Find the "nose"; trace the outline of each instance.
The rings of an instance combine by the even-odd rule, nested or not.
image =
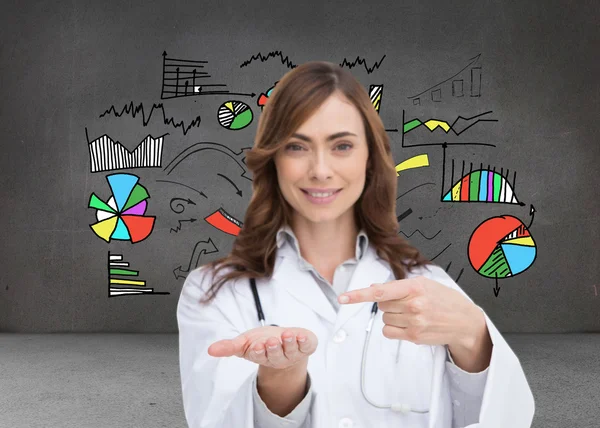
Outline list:
[[[310,161],[309,173],[311,178],[320,181],[324,181],[332,177],[333,173],[331,165],[331,160],[326,152],[322,151],[314,151]]]

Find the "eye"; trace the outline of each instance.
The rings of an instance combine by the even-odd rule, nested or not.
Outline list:
[[[297,144],[291,143],[292,144],[288,144],[285,148],[285,150],[289,150],[293,148],[297,148],[301,150],[302,148],[301,146]],[[298,150],[290,150],[293,151],[300,151]]]
[[[343,143],[339,145],[338,144],[337,148],[344,146],[348,146],[348,149],[346,150],[341,150],[344,151],[348,151],[352,148],[352,144],[347,143]]]

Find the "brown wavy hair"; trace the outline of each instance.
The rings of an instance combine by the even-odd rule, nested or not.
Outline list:
[[[311,61],[303,64],[286,73],[275,85],[259,119],[253,148],[247,152],[245,162],[249,170],[253,173],[252,196],[245,214],[242,228],[236,238],[230,253],[205,265],[216,275],[222,269],[233,268],[209,287],[210,297],[199,302],[208,303],[226,281],[240,277],[270,277],[273,272],[276,254],[276,233],[283,224],[291,224],[293,209],[284,198],[280,190],[273,156],[300,126],[336,91],[341,92],[359,111],[363,119],[368,146],[369,158],[364,189],[354,206],[354,211],[358,229],[364,228],[369,240],[377,250],[378,255],[389,263],[397,279],[404,279],[407,271],[413,267],[432,263],[399,234],[399,225],[396,215],[397,176],[388,137],[383,124],[366,90],[349,71],[336,64],[322,61]]]

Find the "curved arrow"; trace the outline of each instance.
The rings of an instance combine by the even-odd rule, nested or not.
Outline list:
[[[181,207],[182,208],[178,211],[176,210],[173,205],[174,201],[181,201],[186,202],[190,204],[196,205],[197,204],[190,199],[178,198],[172,198],[170,202],[170,207],[173,212],[177,213],[181,213],[185,210],[185,206],[180,202],[179,202],[174,206],[177,208]]]
[[[245,166],[245,152],[251,150],[253,147],[245,147],[236,152],[235,152],[229,147],[219,143],[209,142],[200,142],[192,145],[181,152],[164,168],[168,175],[187,157],[199,151],[208,150],[215,150],[224,154],[232,159],[243,170],[241,176],[251,181],[253,180],[246,176],[247,172]]]
[[[228,181],[235,187],[237,191],[236,193],[241,197],[242,197],[242,192],[236,185],[233,181],[224,175],[219,173],[216,174],[224,178]]]
[[[212,240],[210,238],[205,241],[200,241],[195,244],[187,269],[183,269],[182,266],[179,266],[173,270],[176,279],[185,278],[190,271],[198,266],[199,259],[202,254],[207,254],[214,253],[219,251]]]
[[[532,224],[534,219],[534,215],[536,211],[533,205],[531,205],[530,210],[531,221],[527,227],[528,229],[530,228]]]

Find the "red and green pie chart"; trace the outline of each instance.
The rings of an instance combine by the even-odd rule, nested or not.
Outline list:
[[[112,194],[106,203],[93,193],[90,197],[88,207],[95,209],[97,222],[89,226],[98,237],[110,243],[111,239],[129,241],[135,243],[142,241],[148,237],[153,229],[156,217],[144,215],[147,208],[147,201],[150,197],[146,189],[138,183],[140,177],[130,174],[119,173],[106,176]]]
[[[508,215],[504,215],[487,219],[478,226],[470,237],[468,248],[468,255],[471,266],[481,275],[490,278],[502,278],[511,277],[521,273],[530,267],[535,260],[537,252],[536,244],[527,227],[518,218]]]

